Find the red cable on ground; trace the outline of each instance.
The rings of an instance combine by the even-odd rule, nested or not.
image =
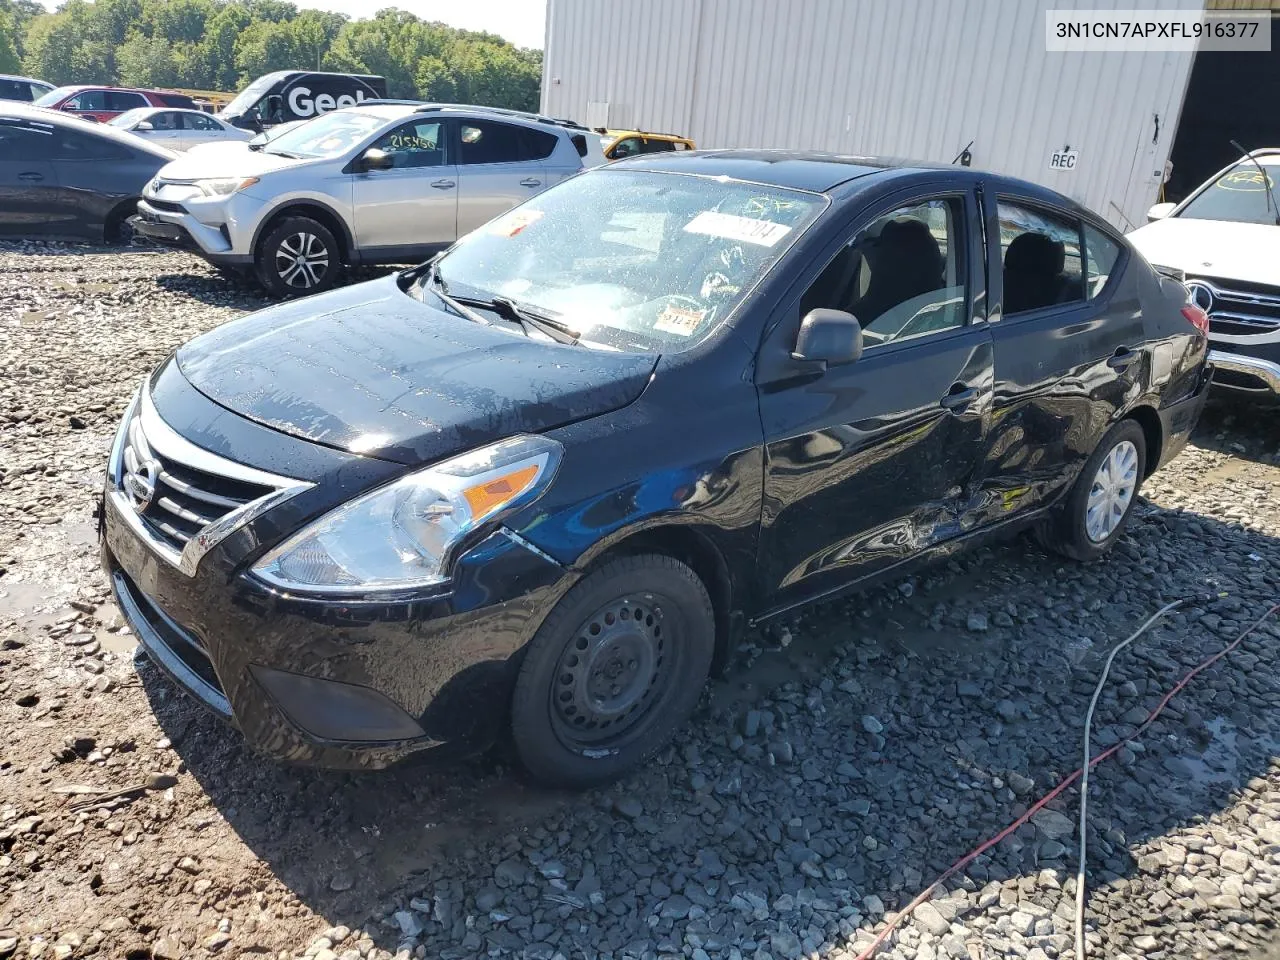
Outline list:
[[[941,884],[969,865],[972,861],[1007,837],[1079,778],[1084,768],[1078,768],[1007,827],[960,858],[917,896],[891,920],[864,951],[855,960],[870,960],[893,931],[922,903],[928,900]],[[1225,656],[1234,649],[1266,620],[1280,609],[1280,602],[1269,608],[1262,616],[1221,650],[1187,672],[1175,686],[1168,691],[1133,734],[1125,737],[1092,759],[1089,764],[1090,769],[1116,753],[1120,747],[1136,738],[1151,725],[1175,695],[1179,692],[1196,676]]]

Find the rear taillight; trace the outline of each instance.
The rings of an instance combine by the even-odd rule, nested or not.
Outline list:
[[[1207,337],[1209,332],[1209,318],[1206,312],[1198,306],[1193,304],[1189,304],[1181,308],[1182,315],[1203,335]]]

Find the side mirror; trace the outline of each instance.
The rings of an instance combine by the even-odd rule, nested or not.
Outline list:
[[[371,147],[362,154],[358,166],[362,171],[387,170],[394,168],[394,156],[376,147]]]
[[[143,120],[136,124],[134,128],[135,132],[151,132],[154,130],[154,126],[151,121]]]
[[[1147,215],[1148,222],[1154,222],[1168,217],[1177,206],[1175,202],[1165,202],[1154,205],[1148,210]]]
[[[826,366],[852,363],[860,358],[863,348],[863,338],[860,324],[852,314],[842,311],[822,308],[812,310],[802,319],[797,337],[795,348],[791,355],[793,359],[799,361],[818,362]]]

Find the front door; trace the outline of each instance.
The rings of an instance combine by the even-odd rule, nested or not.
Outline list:
[[[860,219],[849,239],[784,316],[788,317],[767,339],[762,351],[789,351],[801,317],[814,308],[834,308],[852,313],[864,327],[864,353],[857,362],[816,372],[792,371],[762,355],[758,376],[766,455],[759,565],[765,610],[776,610],[833,591],[855,579],[882,570],[965,531],[964,513],[988,428],[992,395],[992,345],[986,326],[973,307],[983,286],[976,203],[972,194],[928,194],[890,200]]]
[[[1064,491],[1111,423],[1114,412],[1126,405],[1126,396],[1135,395],[1142,371],[1145,336],[1140,302],[1134,293],[1120,297],[1105,279],[1117,257],[1104,249],[1102,236],[1090,225],[1098,255],[1091,262],[1083,255],[1086,224],[1075,214],[1015,196],[986,196],[989,232],[992,237],[991,288],[1000,291],[1001,318],[991,326],[995,352],[995,403],[990,443],[982,470],[986,520],[995,521],[1044,507]]]
[[[352,173],[355,233],[361,259],[394,262],[400,257],[407,261],[421,258],[434,250],[452,243],[457,237],[458,183],[457,167],[450,160],[446,121],[425,118],[411,120],[392,129],[371,145],[393,157],[393,168]]]
[[[53,152],[53,128],[49,125],[30,125],[0,118],[0,235],[15,237],[37,236],[49,233],[59,217],[60,191],[53,165],[49,160]]]
[[[460,192],[458,210],[458,235],[466,234],[542,190],[546,180],[543,161],[531,159],[529,145],[521,127],[503,122],[477,119],[458,120]]]

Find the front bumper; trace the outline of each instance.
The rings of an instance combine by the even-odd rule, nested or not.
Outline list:
[[[499,528],[457,559],[446,589],[382,600],[329,600],[282,594],[246,573],[255,558],[316,512],[315,497],[348,498],[333,468],[313,471],[309,490],[267,510],[187,564],[159,541],[145,511],[139,515],[124,495],[118,463],[125,442],[118,437],[101,506],[101,557],[119,608],[152,661],[196,699],[241,731],[251,747],[283,761],[339,769],[377,769],[426,749],[446,755],[470,753],[488,746],[503,729],[521,650],[574,579],[566,569]],[[208,400],[169,389],[166,417],[177,413],[175,429],[209,421]],[[247,421],[230,422],[223,413],[224,438],[259,429]],[[153,435],[151,449],[167,471],[171,457]]]
[[[191,251],[216,264],[232,266],[252,265],[251,237],[247,240],[237,218],[219,210],[221,221],[205,213],[207,221],[199,219],[180,203],[145,199],[138,201],[136,215],[129,220],[135,232],[157,243]]]
[[[1215,388],[1241,396],[1249,396],[1269,401],[1280,400],[1280,363],[1272,360],[1240,353],[1211,350],[1208,358],[1215,368],[1214,383]]]

